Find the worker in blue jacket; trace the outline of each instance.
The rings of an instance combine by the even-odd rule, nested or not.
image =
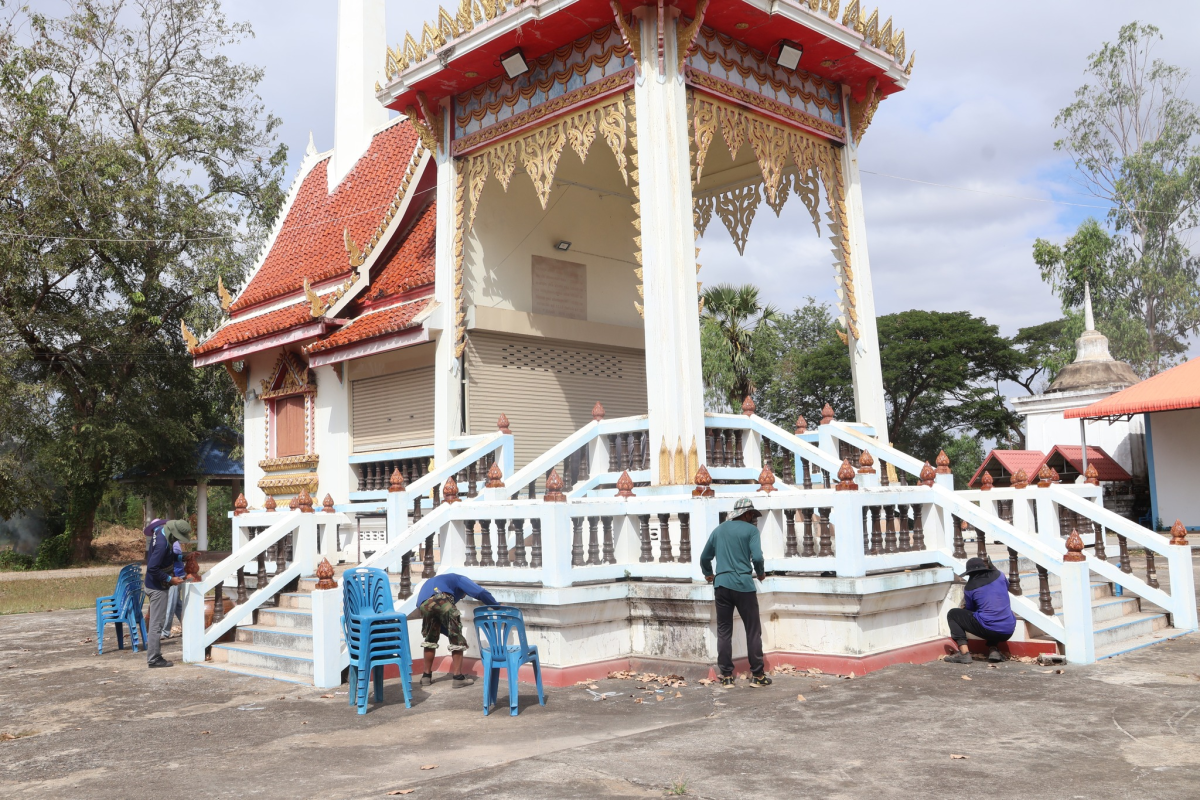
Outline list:
[[[967,633],[972,634],[984,640],[989,648],[988,661],[999,662],[1004,659],[997,646],[1009,639],[1015,631],[1016,619],[1010,604],[1007,578],[984,559],[975,557],[967,561],[964,573],[967,578],[963,607],[949,610],[947,618],[951,636],[959,647],[959,652],[945,660],[952,663],[972,663],[968,648]]]
[[[423,618],[422,634],[424,655],[424,668],[421,678],[421,685],[431,685],[433,663],[440,636],[444,634],[449,641],[449,649],[451,653],[453,687],[458,688],[470,685],[473,681],[462,672],[463,653],[468,645],[462,631],[461,615],[455,604],[465,596],[469,596],[486,605],[499,605],[491,593],[463,575],[447,571],[426,580],[418,593],[417,606]]]
[[[175,555],[172,550],[172,541],[190,542],[191,527],[185,520],[171,520],[152,532],[147,551],[145,580],[144,585],[149,604],[147,655],[148,667],[153,668],[172,667],[173,663],[164,659],[161,654],[161,634],[167,610],[169,588],[183,583],[183,578],[174,576]]]

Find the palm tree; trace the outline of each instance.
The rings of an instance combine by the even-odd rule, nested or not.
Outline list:
[[[779,317],[779,311],[772,306],[760,304],[758,288],[749,284],[738,286],[719,284],[704,290],[702,307],[703,375],[706,386],[712,391],[723,395],[733,410],[739,409],[744,398],[754,393],[753,370],[756,345]]]

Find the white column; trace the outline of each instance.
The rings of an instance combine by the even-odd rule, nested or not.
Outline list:
[[[208,486],[206,481],[200,479],[197,484],[197,551],[208,551],[208,528],[207,524],[208,502]]]
[[[1066,630],[1065,648],[1067,660],[1073,664],[1086,664],[1095,662],[1090,573],[1086,560],[1079,562],[1063,562],[1060,577],[1060,587],[1062,602],[1063,623]]]
[[[344,644],[344,638],[340,622],[342,611],[342,591],[339,587],[334,589],[315,590],[311,593],[314,684],[317,688],[334,688],[341,685],[341,655]]]
[[[866,229],[856,145],[848,125],[848,141],[841,151],[841,157],[847,214],[848,230],[842,233],[849,239],[857,322],[857,340],[851,333],[849,344],[857,421],[874,427],[879,441],[888,442],[888,435],[875,309],[866,234]],[[849,109],[849,89],[843,88],[843,109]]]
[[[455,352],[455,333],[458,305],[455,295],[455,233],[460,221],[455,218],[455,164],[444,145],[435,155],[437,168],[436,215],[435,299],[440,306],[427,325],[436,330],[435,371],[435,429],[434,433],[435,463],[440,466],[450,459],[449,440],[459,435],[461,428],[461,366]],[[443,142],[449,142],[451,113],[448,106],[443,106]]]
[[[641,26],[641,61],[635,91],[644,299],[644,319],[652,483],[659,483],[657,454],[664,439],[673,454],[680,442],[686,453],[694,438],[701,462],[705,462],[698,300],[685,86],[677,67],[676,46],[677,8],[667,8],[662,21],[664,50],[660,72],[658,10],[648,6],[636,10]]]

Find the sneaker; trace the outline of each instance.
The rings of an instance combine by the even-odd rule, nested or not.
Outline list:
[[[474,677],[469,677],[463,674],[462,674],[452,676],[452,684],[453,688],[461,688],[469,686],[474,683]]]
[[[750,678],[749,683],[750,687],[757,688],[769,686],[773,683],[772,679],[764,674],[758,674],[760,675],[755,675]]]
[[[173,667],[173,663],[160,657],[147,663],[149,668],[164,668]]]
[[[964,664],[969,664],[973,663],[973,657],[968,653],[962,653],[960,652],[950,656],[945,659],[947,663]]]
[[[724,675],[720,677],[720,685],[724,687],[733,687],[735,684],[735,680],[734,676],[730,675]]]
[[[422,686],[430,686],[432,683],[432,673],[424,673],[421,675],[420,684]]]
[[[164,632],[160,634],[160,640],[167,640],[172,638],[172,634],[169,632]]]
[[[1003,662],[1004,658],[1000,651],[996,648],[991,648],[988,655],[988,661],[992,663],[998,663]]]

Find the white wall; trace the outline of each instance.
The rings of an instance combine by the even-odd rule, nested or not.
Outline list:
[[[1016,411],[1026,417],[1026,449],[1048,452],[1056,445],[1081,445],[1080,423],[1078,419],[1064,419],[1063,412],[1069,409],[1084,407],[1107,397],[1115,392],[1105,390],[1100,392],[1089,391],[1061,392],[1010,399]],[[1086,421],[1087,445],[1101,448],[1136,479],[1145,479],[1147,472],[1145,457],[1143,422],[1139,416],[1132,420],[1110,423],[1106,421]]]
[[[350,472],[348,461],[351,447],[349,413],[349,381],[340,383],[332,365],[316,367],[314,373],[317,385],[315,408],[315,451],[320,457],[317,470],[319,479],[318,497],[314,497],[314,504],[318,509],[325,495],[329,494],[337,504],[349,502],[350,482]]]
[[[1154,464],[1154,488],[1156,495],[1158,516],[1168,527],[1178,518],[1188,527],[1200,526],[1200,494],[1197,490],[1196,446],[1200,439],[1200,409],[1185,410],[1155,413],[1151,415],[1151,434]]]

